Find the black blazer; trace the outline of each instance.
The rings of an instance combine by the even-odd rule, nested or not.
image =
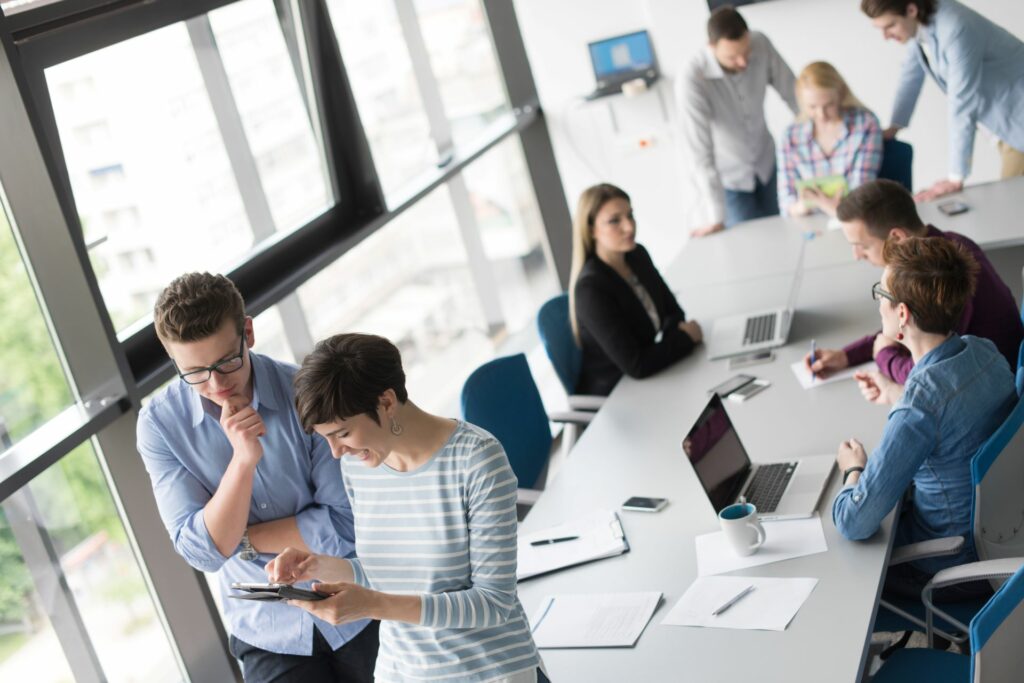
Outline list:
[[[575,307],[582,348],[582,367],[576,394],[608,395],[623,374],[638,378],[650,376],[687,355],[695,347],[692,339],[678,327],[678,323],[685,320],[684,312],[658,272],[643,246],[639,245],[625,256],[627,263],[653,300],[661,321],[662,338],[656,342],[655,338],[658,333],[633,289],[620,275],[596,256],[588,257],[575,284]]]

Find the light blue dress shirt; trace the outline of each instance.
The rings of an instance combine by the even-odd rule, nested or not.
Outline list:
[[[1018,150],[1024,150],[1024,43],[1004,29],[973,10],[953,0],[939,0],[937,10],[923,30],[922,41],[910,40],[902,67],[891,124],[905,128],[909,123],[926,74],[930,74],[948,98],[948,121],[950,140],[950,177],[962,179],[969,175],[976,128],[978,122],[1005,143]],[[928,57],[921,51],[922,44],[927,48]]]
[[[914,563],[922,570],[930,573],[976,559],[970,519],[974,496],[970,468],[971,458],[1011,412],[1017,399],[1010,367],[991,341],[979,337],[954,335],[920,359],[908,376],[903,396],[891,409],[880,444],[871,455],[857,484],[844,487],[833,502],[833,523],[845,537],[856,540],[870,537],[912,483],[914,487],[912,507],[901,515],[895,538],[896,546],[942,537],[961,535],[967,539],[963,550],[958,556],[933,558]]]
[[[152,482],[159,511],[177,552],[195,569],[217,574],[228,628],[235,637],[264,650],[282,654],[311,655],[314,625],[334,650],[353,638],[368,624],[366,620],[335,627],[302,610],[285,604],[229,599],[231,582],[266,582],[265,566],[274,556],[262,553],[257,561],[244,561],[236,553],[227,559],[217,549],[205,525],[203,510],[216,490],[232,456],[232,448],[219,423],[220,408],[179,380],[165,389],[141,410],[137,427],[137,444]],[[255,469],[248,525],[294,516],[303,539],[312,552],[344,558],[354,553],[354,522],[338,467],[324,438],[303,432],[293,406],[292,380],[296,367],[250,352],[254,381],[253,406],[263,419],[267,434],[260,439],[265,453]]]

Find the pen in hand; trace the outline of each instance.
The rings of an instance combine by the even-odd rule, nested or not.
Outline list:
[[[576,540],[580,537],[576,536],[568,536],[566,537],[562,537],[547,539],[532,541],[530,546],[536,546],[547,545],[570,541]]]
[[[712,611],[712,616],[719,616],[730,608],[755,589],[755,585],[752,584],[739,593],[713,612]]]
[[[816,361],[816,340],[812,338],[811,343],[810,361],[811,375],[812,384],[816,376],[813,367]]]

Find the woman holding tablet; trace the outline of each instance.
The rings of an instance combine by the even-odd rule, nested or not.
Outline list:
[[[882,131],[877,117],[859,102],[836,69],[828,62],[814,62],[804,68],[797,80],[795,90],[801,112],[796,121],[785,130],[778,153],[779,182],[778,186],[779,202],[782,212],[791,215],[805,215],[817,208],[834,217],[837,205],[845,192],[877,177],[882,160]]]
[[[599,184],[585,190],[580,197],[574,221],[573,256],[569,288],[571,322],[576,339],[582,350],[582,367],[576,390],[578,394],[608,395],[623,374],[638,378],[650,376],[687,355],[702,339],[701,327],[694,321],[689,321],[644,248],[636,242],[636,225],[629,196],[615,185]]]
[[[865,398],[876,403],[892,405],[880,443],[869,458],[860,443],[854,439],[841,443],[837,460],[845,485],[833,502],[833,519],[838,530],[847,538],[857,540],[870,537],[912,484],[914,488],[913,503],[904,504],[894,540],[897,546],[942,537],[961,535],[967,540],[959,555],[932,558],[890,567],[886,579],[887,593],[917,598],[930,577],[943,568],[976,560],[971,523],[972,493],[971,458],[1010,413],[1017,400],[1013,377],[1005,359],[990,340],[953,332],[974,287],[978,265],[964,248],[948,240],[913,237],[900,241],[889,241],[884,245],[885,271],[871,291],[878,303],[883,333],[907,348],[916,363],[902,386],[873,371],[856,375]],[[968,583],[943,598],[968,597],[975,588]]]
[[[357,558],[342,559],[287,549],[266,566],[270,581],[285,583],[316,579],[313,589],[331,596],[321,601],[288,601],[320,618],[334,624],[367,618],[380,620],[380,646],[375,673],[376,681],[445,681],[531,683],[547,681],[516,591],[517,531],[516,505],[517,482],[501,444],[490,434],[470,424],[426,413],[408,399],[399,350],[387,340],[373,335],[340,334],[318,343],[294,378],[296,407],[303,428],[326,439],[335,458],[341,459],[341,474],[353,508]]]

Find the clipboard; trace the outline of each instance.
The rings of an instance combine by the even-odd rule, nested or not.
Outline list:
[[[518,540],[518,556],[517,577],[519,581],[587,563],[617,556],[628,552],[630,548],[618,512],[604,510],[551,527],[520,536]],[[552,538],[570,537],[578,537],[568,542],[534,546],[531,542]]]

